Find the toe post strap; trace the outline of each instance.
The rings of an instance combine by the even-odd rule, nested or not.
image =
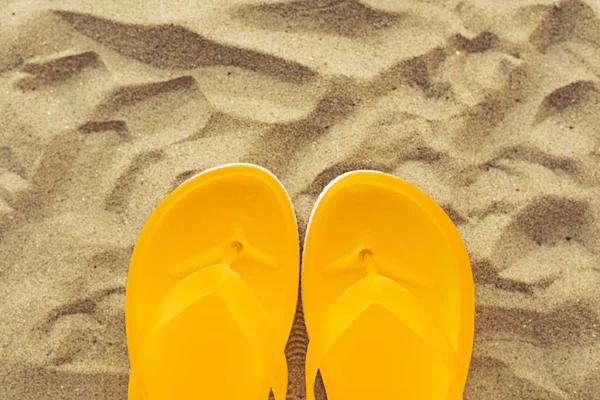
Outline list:
[[[446,368],[450,376],[450,385],[446,399],[457,400],[462,398],[461,389],[459,384],[458,361],[456,353],[448,338],[439,326],[421,307],[417,298],[408,290],[394,280],[378,274],[374,266],[369,264],[372,253],[367,253],[361,255],[367,258],[367,276],[361,279],[345,290],[337,299],[332,302],[323,314],[317,334],[311,337],[308,347],[306,361],[306,376],[307,400],[314,400],[314,385],[317,372],[327,354],[344,333],[373,305],[379,305],[388,310],[424,341],[431,350]]]
[[[147,347],[153,338],[170,322],[192,306],[210,295],[217,295],[224,303],[263,367],[265,378],[270,386],[276,399],[285,400],[288,380],[287,364],[284,352],[276,347],[276,331],[260,301],[244,280],[231,266],[234,259],[238,259],[248,248],[244,244],[244,252],[235,240],[232,246],[225,247],[225,253],[220,246],[220,257],[222,262],[206,266],[206,262],[218,257],[217,251],[211,250],[184,262],[171,269],[175,276],[187,275],[174,285],[147,320],[140,333],[138,343],[132,356],[132,379],[138,380],[142,385],[135,385],[142,388],[144,400],[152,398],[145,390],[144,377],[144,359],[148,354]],[[243,256],[248,260],[265,261],[268,269],[277,264],[266,256],[257,257],[252,253]]]

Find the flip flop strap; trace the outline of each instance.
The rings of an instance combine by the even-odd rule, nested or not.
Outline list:
[[[151,338],[158,334],[167,324],[193,305],[201,301],[211,294],[215,294],[223,301],[263,367],[266,380],[270,385],[275,398],[282,400],[286,397],[288,378],[287,364],[284,352],[276,348],[274,344],[277,343],[275,331],[260,301],[239,274],[231,268],[229,263],[221,263],[200,269],[181,280],[171,289],[151,315],[143,326],[136,352],[137,359],[132,362],[132,377],[141,383],[144,399],[152,399],[151,394],[147,392],[144,380],[144,358],[149,353],[145,351]]]
[[[451,378],[447,399],[456,400],[461,399],[461,390],[459,386],[458,361],[455,351],[449,340],[437,323],[420,307],[418,299],[409,291],[395,281],[382,275],[370,274],[349,287],[327,308],[322,317],[319,330],[310,340],[307,351],[306,364],[306,370],[307,400],[314,400],[314,385],[317,372],[324,358],[346,330],[360,318],[363,313],[373,305],[379,305],[390,311],[427,344],[447,369]]]

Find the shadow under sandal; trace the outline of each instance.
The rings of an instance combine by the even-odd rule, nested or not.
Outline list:
[[[127,340],[131,369],[128,396],[130,400],[167,399],[268,399],[271,388],[277,400],[285,400],[288,378],[284,349],[292,326],[296,306],[299,269],[299,257],[297,225],[289,198],[278,180],[264,169],[252,165],[236,164],[209,170],[188,180],[166,197],[149,217],[136,243],[129,270],[126,297],[126,320]]]
[[[321,195],[313,211],[306,236],[302,268],[302,295],[305,320],[310,340],[307,353],[306,368],[307,399],[313,400],[316,374],[320,369],[328,400],[370,399],[417,399],[422,400],[461,399],[469,367],[474,330],[474,291],[472,274],[466,250],[457,230],[449,218],[435,202],[419,189],[393,176],[373,171],[359,171],[343,175],[331,183]]]

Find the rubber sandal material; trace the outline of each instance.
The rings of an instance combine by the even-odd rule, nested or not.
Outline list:
[[[284,350],[292,325],[296,307],[299,269],[299,255],[297,225],[289,197],[278,180],[269,172],[259,167],[243,164],[234,164],[206,171],[186,181],[163,200],[150,216],[138,238],[130,265],[126,294],[126,332],[131,369],[128,396],[130,400],[169,399],[268,399],[270,388],[277,400],[285,400],[288,380]]]
[[[316,374],[320,370],[328,400],[373,399],[461,399],[470,363],[474,330],[474,285],[467,252],[456,228],[440,207],[422,191],[398,178],[375,171],[358,171],[346,174],[333,181],[322,193],[313,211],[306,234],[302,268],[302,296],[305,320],[310,340],[307,353],[306,368],[307,400],[313,400]]]

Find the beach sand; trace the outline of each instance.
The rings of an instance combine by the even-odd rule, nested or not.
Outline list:
[[[268,168],[284,182],[296,209],[302,239],[314,200],[327,183],[341,173],[356,169],[376,169],[397,175],[426,191],[443,207],[462,233],[472,262],[477,296],[474,352],[464,399],[600,399],[600,6],[594,1],[513,0],[419,1],[372,0],[322,1],[172,1],[76,0],[32,1],[4,0],[0,12],[0,399],[126,399],[129,372],[124,326],[124,297],[128,263],[135,240],[150,212],[174,187],[199,171],[228,162],[252,162]],[[303,365],[307,340],[300,308],[287,351],[290,374],[289,399],[304,399]]]

